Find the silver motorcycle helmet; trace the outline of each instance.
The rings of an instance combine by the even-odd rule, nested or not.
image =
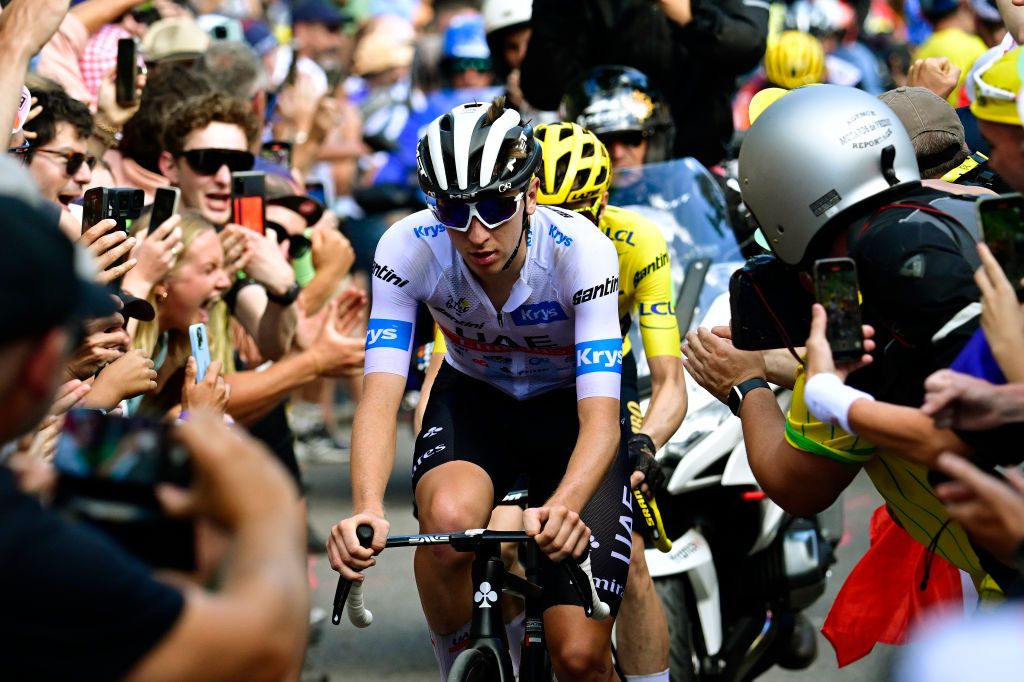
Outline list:
[[[795,266],[805,260],[812,241],[838,214],[880,193],[921,180],[911,139],[896,114],[878,98],[850,86],[818,85],[796,89],[769,106],[746,132],[739,155],[739,175],[742,198],[760,227],[772,251],[784,262]]]

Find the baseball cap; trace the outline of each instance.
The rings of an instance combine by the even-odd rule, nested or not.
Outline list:
[[[924,133],[931,132],[943,133],[948,136],[952,154],[945,155],[950,158],[963,147],[965,136],[964,128],[954,108],[948,102],[924,87],[908,87],[902,86],[884,93],[878,97],[891,108],[903,124],[917,150],[916,139]],[[925,161],[919,156],[919,163],[922,168],[929,168],[942,161]]]
[[[0,155],[0,238],[5,246],[0,251],[0,298],[4,311],[0,318],[0,338],[7,341],[29,337],[70,322],[106,316],[115,312],[115,304],[109,291],[95,283],[96,266],[87,251],[71,242],[58,227],[60,208],[43,200],[24,168],[6,155]]]
[[[414,48],[409,37],[398,32],[387,28],[381,28],[367,33],[360,39],[355,48],[353,56],[352,73],[361,76],[369,75],[383,72],[392,68],[405,67],[412,65],[414,54]]]
[[[266,23],[257,20],[253,20],[244,24],[244,34],[245,40],[257,55],[261,57],[269,53],[277,48],[279,43],[271,28]]]
[[[142,40],[142,53],[147,61],[154,62],[169,58],[199,57],[209,46],[211,39],[208,33],[191,17],[175,17],[161,20],[150,26]]]
[[[1022,83],[1018,67],[1018,59],[1022,49],[1018,47],[1007,52],[999,58],[973,72],[974,99],[970,106],[970,110],[978,119],[1011,125],[1021,125],[1021,118],[1017,102]]]
[[[995,0],[971,0],[971,5],[976,15],[984,21],[992,23],[1001,23],[1003,21]]]
[[[303,217],[309,227],[316,225],[322,217],[326,207],[318,200],[307,195],[296,193],[289,181],[283,177],[268,174],[266,180],[267,206],[281,206]]]
[[[335,27],[352,20],[351,16],[343,12],[331,0],[299,0],[292,9],[292,24],[307,23],[320,23],[328,26]]]

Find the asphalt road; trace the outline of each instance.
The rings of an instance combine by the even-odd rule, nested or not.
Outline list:
[[[434,681],[439,678],[419,603],[412,570],[413,550],[391,550],[377,559],[379,564],[367,573],[365,596],[367,605],[375,614],[374,624],[365,630],[355,629],[346,619],[336,628],[327,620],[320,629],[320,637],[311,644],[303,679],[310,682],[314,680],[378,682]],[[867,528],[871,513],[881,502],[867,478],[861,474],[844,495],[845,531],[826,594],[805,613],[819,629],[844,579],[868,546]],[[839,670],[830,644],[819,634],[819,656],[811,667],[800,672],[774,668],[759,679],[768,682],[878,682],[885,680],[892,649],[879,646],[869,657]],[[349,512],[351,499],[347,464],[317,464],[306,467],[306,479],[311,517],[316,528],[324,531]],[[387,510],[393,533],[414,533],[418,529],[411,513],[411,491],[408,472],[411,466],[412,442],[408,425],[400,426],[397,463],[387,493]],[[318,557],[314,566],[317,584],[312,603],[326,611],[328,620],[337,578],[324,557]]]

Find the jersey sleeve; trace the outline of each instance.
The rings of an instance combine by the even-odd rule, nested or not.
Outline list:
[[[804,401],[803,395],[806,378],[801,367],[797,374],[790,408],[787,414],[785,437],[788,443],[795,448],[811,454],[822,456],[847,464],[864,465],[872,459],[876,450],[876,446],[860,437],[846,432],[837,426],[821,422],[811,414]]]
[[[680,344],[680,333],[677,325],[673,303],[670,260],[665,241],[656,225],[637,214],[636,219],[636,233],[640,241],[634,259],[636,264],[630,276],[634,279],[634,299],[637,306],[640,331],[646,357],[666,356],[681,357]]]
[[[383,372],[407,376],[408,372],[419,291],[428,274],[425,260],[430,257],[403,226],[401,222],[389,228],[378,244],[372,267],[372,304],[366,338],[365,374]]]
[[[619,329],[617,300],[619,284],[618,260],[613,244],[594,230],[595,239],[579,240],[573,252],[574,259],[565,275],[565,282],[572,293],[570,302],[575,312],[574,330],[576,362],[576,388],[578,401],[590,397],[609,397],[618,399],[620,392],[622,357],[622,342]]]

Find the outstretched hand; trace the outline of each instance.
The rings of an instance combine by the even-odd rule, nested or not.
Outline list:
[[[826,336],[827,316],[825,309],[821,304],[815,303],[812,307],[812,315],[810,331],[806,346],[807,350],[805,366],[807,380],[819,373],[829,373],[836,374],[844,383],[850,373],[871,363],[873,359],[870,353],[876,348],[873,340],[874,330],[870,325],[862,325],[864,355],[856,362],[835,363],[833,357],[832,350]]]

